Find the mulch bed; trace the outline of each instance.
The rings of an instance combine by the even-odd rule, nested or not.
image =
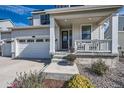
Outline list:
[[[47,88],[62,88],[65,82],[66,81],[58,80],[50,79],[46,79],[43,81],[43,85]]]

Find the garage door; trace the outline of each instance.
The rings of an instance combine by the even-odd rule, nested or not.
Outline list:
[[[18,40],[18,50],[19,56],[17,57],[22,58],[49,58],[49,43],[50,45],[49,40],[48,38],[44,39],[29,39],[25,40],[27,39],[23,40]]]
[[[6,41],[5,44],[2,45],[2,55],[6,57],[10,57],[11,55],[11,41]]]

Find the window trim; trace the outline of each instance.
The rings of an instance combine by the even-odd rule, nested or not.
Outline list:
[[[37,40],[36,38],[36,43],[40,43],[42,41],[38,42],[40,41],[37,41],[38,40],[42,40],[43,43],[44,41],[44,39],[42,38],[39,39],[38,37]]]
[[[40,17],[40,24],[42,25],[46,25],[50,24],[50,15],[48,14],[41,14]],[[44,20],[42,20],[42,15],[44,18]],[[47,23],[42,23],[42,21],[46,22]],[[47,20],[45,19],[48,18]],[[49,23],[48,24],[48,22],[49,22]]]
[[[26,43],[26,40],[24,39],[19,39],[18,42],[21,43]],[[20,42],[20,40],[24,40],[24,42]]]
[[[27,39],[27,41],[26,39],[27,43],[35,43],[35,40],[33,39]],[[33,40],[33,42],[29,42],[28,40]]]
[[[91,24],[81,24],[80,27],[80,40],[82,40],[82,26],[91,26],[91,39],[92,41],[92,37],[93,25]],[[84,40],[85,40],[85,39],[84,38]]]
[[[45,40],[45,42],[50,42],[50,39],[48,38],[43,39]],[[48,40],[49,41],[47,41],[47,40]]]

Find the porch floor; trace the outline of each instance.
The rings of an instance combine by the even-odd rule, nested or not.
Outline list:
[[[44,73],[46,74],[46,77],[44,78],[49,79],[63,80],[67,80],[71,78],[69,77],[71,77],[75,74],[79,74],[79,71],[76,64],[72,65],[74,66],[67,65],[67,63],[66,62],[62,62],[56,63],[58,62],[53,62],[45,69]]]

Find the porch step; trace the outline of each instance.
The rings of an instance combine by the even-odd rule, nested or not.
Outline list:
[[[61,58],[62,59],[66,56],[68,55],[54,55],[53,58]]]
[[[67,60],[66,59],[62,59],[58,58],[57,60],[57,58],[53,58],[52,61],[53,62],[66,62]]]
[[[52,60],[52,62],[61,62],[62,61],[66,62],[67,60],[63,58],[69,54],[70,53],[64,52],[56,52],[53,57]]]
[[[68,55],[70,53],[66,52],[55,52],[54,56],[55,55]]]

